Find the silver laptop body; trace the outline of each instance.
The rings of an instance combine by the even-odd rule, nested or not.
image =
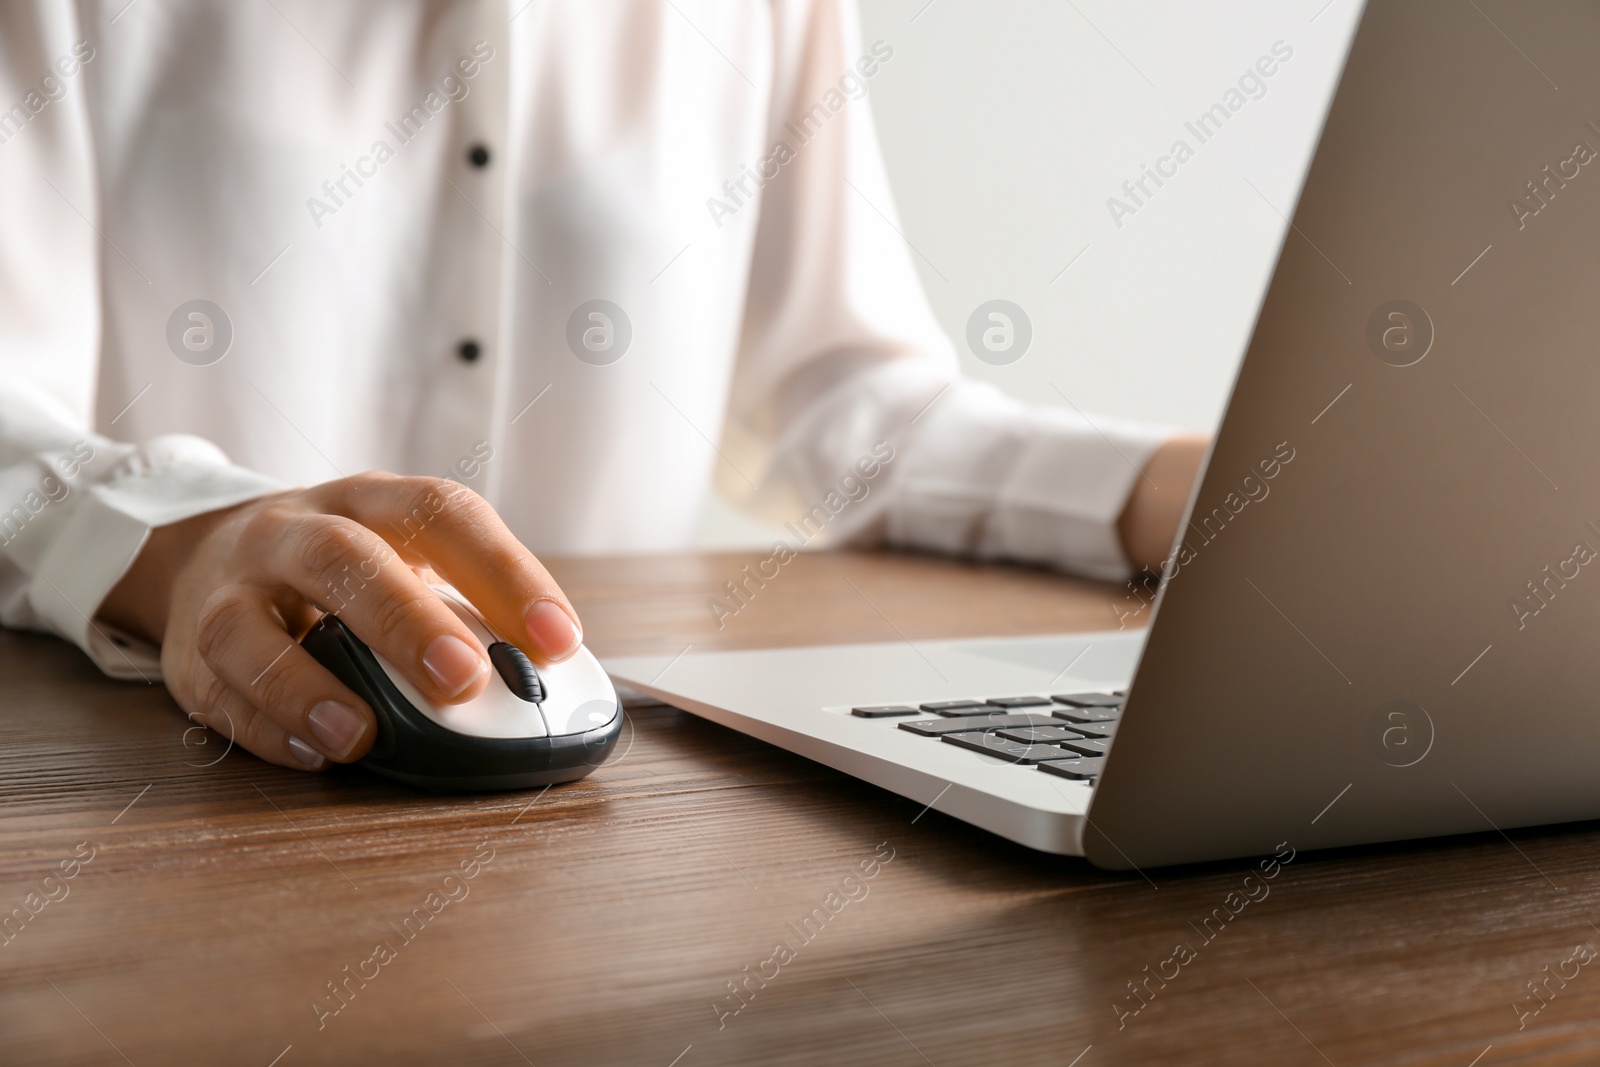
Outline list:
[[[1190,516],[1156,602],[1147,641],[1138,630],[1043,637],[720,652],[607,660],[618,680],[674,705],[824,763],[1026,845],[1120,869],[1600,818],[1600,64],[1600,6],[1568,0],[1532,5],[1376,0],[1366,6]],[[934,716],[859,718],[850,709],[866,705],[1128,689],[1101,775],[1089,785],[910,732],[900,724]]]

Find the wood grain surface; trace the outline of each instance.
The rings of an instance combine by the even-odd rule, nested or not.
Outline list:
[[[445,798],[408,791],[352,768],[316,777],[275,767],[193,732],[160,686],[108,682],[64,642],[0,633],[0,920],[0,1064],[623,1064],[688,1067],[710,1064],[1440,1064],[1600,1063],[1600,960],[1583,964],[1600,942],[1600,833],[1591,824],[1294,857],[1243,906],[1244,862],[1118,876],[1027,850],[797,757],[666,707],[632,711],[619,756],[582,782],[537,793]],[[755,556],[712,555],[552,561],[600,655],[794,643],[1060,631],[1108,626],[1115,590],[1028,570],[978,567],[915,557],[804,554],[719,630],[705,602]],[[1209,941],[1200,922],[1232,901],[1239,912]]]

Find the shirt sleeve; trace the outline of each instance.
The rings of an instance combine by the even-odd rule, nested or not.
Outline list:
[[[0,625],[52,632],[77,643],[108,675],[153,680],[159,675],[158,651],[93,620],[106,595],[122,577],[154,527],[262,495],[280,487],[262,475],[231,465],[217,447],[195,437],[171,434],[135,446],[92,432],[101,325],[97,274],[104,266],[105,246],[94,225],[96,199],[81,88],[70,81],[59,98],[27,97],[29,83],[85,38],[70,5],[14,5],[0,12],[0,100],[24,100],[30,111],[28,122],[0,124],[0,518]]]
[[[215,445],[190,435],[165,435],[136,448],[87,431],[26,388],[9,382],[0,392],[0,625],[52,632],[76,643],[108,676],[152,680],[159,677],[159,650],[94,619],[106,596],[126,572],[154,528],[276,491],[282,486],[260,474],[231,465]]]
[[[1142,468],[1170,431],[1150,425],[1084,414],[1073,408],[1024,402],[960,374],[956,356],[926,302],[893,203],[866,95],[872,76],[894,57],[891,42],[861,43],[853,0],[785,0],[774,5],[776,42],[769,145],[750,171],[763,180],[739,361],[723,449],[743,477],[719,476],[721,490],[752,511],[781,523],[807,543],[884,545],[1045,564],[1099,578],[1121,578],[1130,572],[1115,525]]]

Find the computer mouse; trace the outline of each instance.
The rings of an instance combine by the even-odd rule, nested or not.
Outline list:
[[[306,650],[369,704],[377,718],[377,738],[360,765],[409,785],[444,792],[517,790],[576,780],[596,769],[613,751],[624,723],[621,705],[609,677],[586,646],[561,663],[537,667],[524,653],[498,635],[457,590],[436,584],[432,587],[482,644],[493,667],[487,690],[475,699],[455,705],[434,704],[332,614],[325,616],[301,641]]]

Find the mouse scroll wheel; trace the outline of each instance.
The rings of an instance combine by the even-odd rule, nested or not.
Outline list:
[[[542,703],[545,699],[542,681],[533,663],[521,650],[506,642],[497,642],[487,647],[491,661],[511,692],[524,701]]]

